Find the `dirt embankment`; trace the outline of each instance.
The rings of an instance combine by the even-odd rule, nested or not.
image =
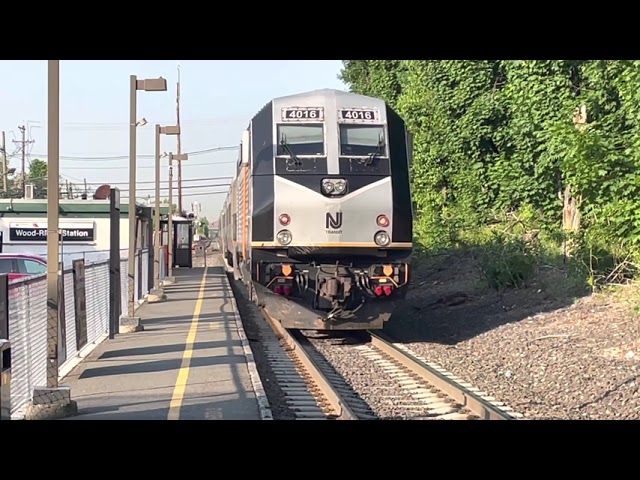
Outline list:
[[[637,311],[640,299],[638,286],[621,287],[615,294],[594,294],[575,299],[569,293],[563,272],[553,268],[544,269],[533,283],[526,288],[499,293],[484,286],[478,267],[469,254],[435,257],[414,269],[413,285],[405,304],[393,317],[385,330],[396,339],[408,344],[413,350],[470,382],[530,418],[561,419],[640,419],[640,321]]]

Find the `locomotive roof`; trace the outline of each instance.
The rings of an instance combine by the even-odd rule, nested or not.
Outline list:
[[[259,111],[260,111],[270,104],[274,105],[276,104],[280,105],[289,104],[296,101],[298,99],[303,99],[307,101],[311,101],[315,98],[322,98],[333,97],[338,101],[335,103],[341,103],[340,100],[344,100],[347,103],[360,103],[368,105],[374,104],[385,105],[385,101],[379,98],[359,94],[336,89],[325,88],[284,96],[272,98],[269,102],[265,103]]]
[[[383,103],[383,101],[374,97],[367,96],[341,90],[325,88],[327,89],[321,89],[310,91],[274,98],[273,100],[278,102],[295,100],[296,99],[301,98],[322,97],[333,96],[337,98],[352,99],[356,99],[356,98],[369,101],[376,100]]]

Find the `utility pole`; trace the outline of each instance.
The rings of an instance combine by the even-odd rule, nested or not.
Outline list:
[[[2,171],[3,175],[3,190],[6,194],[8,189],[7,180],[7,176],[8,166],[7,157],[6,142],[5,133],[6,132],[2,131],[2,141],[3,163],[3,167]]]
[[[26,129],[24,125],[19,128],[22,135],[22,141],[21,139],[22,147],[22,158],[21,162],[22,176],[22,198],[24,199],[26,196],[26,139],[25,137]]]
[[[179,160],[177,163],[178,169],[178,214],[182,216],[182,164]],[[181,133],[180,124],[180,65],[178,65],[177,70],[178,70],[177,79],[176,102],[176,108],[177,120],[176,125]],[[177,136],[177,154],[180,155],[181,153],[181,136],[180,132]],[[170,206],[170,212],[171,210],[171,204]]]
[[[24,199],[26,196],[26,145],[35,142],[32,140],[27,141],[25,137],[26,133],[26,127],[23,125],[18,127],[21,132],[22,138],[20,141],[13,140],[14,143],[21,143],[21,150],[22,154],[21,158],[22,176],[22,198]]]

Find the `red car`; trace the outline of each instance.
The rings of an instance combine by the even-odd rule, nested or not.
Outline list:
[[[47,272],[47,265],[46,260],[41,257],[34,255],[16,253],[12,254],[7,253],[5,254],[0,254],[0,274],[8,274],[9,281],[26,277],[42,274]]]

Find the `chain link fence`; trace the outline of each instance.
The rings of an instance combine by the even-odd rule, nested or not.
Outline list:
[[[46,385],[47,357],[47,293],[46,274],[22,280],[17,280],[9,284],[9,334],[12,350],[11,413],[14,418],[21,418],[24,408],[31,399],[34,387]],[[59,303],[65,307],[60,311],[59,346],[59,375],[61,380],[75,365],[108,336],[109,324],[109,260],[85,260],[84,278],[86,322],[76,320],[76,309],[75,294],[81,286],[75,281],[73,268],[64,268],[62,296]],[[145,249],[136,253],[135,296],[137,307],[144,302],[145,295],[149,293],[149,251]],[[126,313],[128,297],[128,257],[120,259],[121,289],[121,311]],[[160,261],[164,266],[164,255]]]

